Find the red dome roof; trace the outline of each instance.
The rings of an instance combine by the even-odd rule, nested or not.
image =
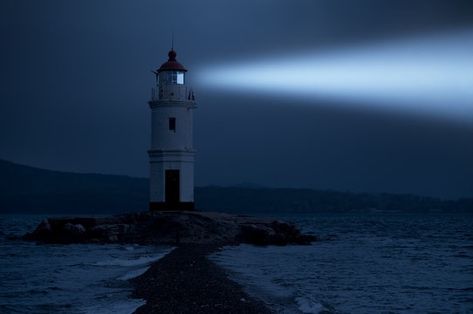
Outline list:
[[[163,71],[181,71],[186,72],[187,70],[183,65],[176,61],[176,53],[174,50],[170,50],[168,54],[169,58],[167,62],[163,63],[159,69],[156,71],[159,73]]]

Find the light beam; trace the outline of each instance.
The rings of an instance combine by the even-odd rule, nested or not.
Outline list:
[[[273,95],[317,99],[331,99],[341,101],[345,106],[349,105],[384,110],[396,110],[451,119],[473,125],[473,29],[456,33],[379,43],[369,46],[324,53],[309,52],[281,57],[267,57],[246,62],[210,66],[200,71],[199,80],[205,86],[219,89],[261,93]]]

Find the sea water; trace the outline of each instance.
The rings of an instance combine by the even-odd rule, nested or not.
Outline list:
[[[146,271],[150,263],[159,259],[173,249],[169,247],[158,247],[134,245],[99,245],[87,244],[65,245],[36,245],[35,243],[18,240],[11,240],[11,236],[19,236],[34,229],[45,216],[19,215],[5,215],[0,217],[0,313],[131,313],[138,307],[144,304],[143,300],[129,298],[131,287],[127,280],[140,275]]]
[[[363,213],[296,215],[284,218],[294,221],[306,231],[319,235],[321,239],[310,246],[258,247],[247,245],[226,248],[211,257],[214,261],[231,271],[232,278],[244,286],[249,293],[260,298],[279,313],[473,313],[473,214],[418,213],[366,212]]]
[[[261,247],[246,245],[228,247],[210,258],[229,270],[233,279],[242,284],[250,294],[259,298],[280,313],[473,313],[473,215],[434,213],[424,214],[365,212],[360,213],[296,215],[278,217],[295,222],[304,231],[318,235],[321,240],[309,246]],[[151,262],[160,258],[170,251],[171,247],[152,247],[133,245],[39,245],[29,242],[8,239],[13,235],[18,236],[34,229],[45,216],[10,215],[0,217],[0,313],[132,313],[144,300],[129,299],[131,288],[126,280],[142,274]]]

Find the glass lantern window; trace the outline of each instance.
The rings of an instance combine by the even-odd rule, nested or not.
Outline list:
[[[180,72],[177,72],[177,84],[182,84],[180,85],[184,84],[184,73]]]
[[[171,84],[177,84],[181,85],[184,84],[184,73],[182,72],[177,71],[173,71],[168,73],[168,82]]]

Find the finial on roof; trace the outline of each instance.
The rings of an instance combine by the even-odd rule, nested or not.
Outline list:
[[[174,50],[174,33],[172,33],[171,50],[169,50],[168,55],[168,60],[164,63],[161,66],[161,67],[155,72],[160,73],[164,71],[176,71],[187,72],[187,71],[183,65],[178,62],[177,62],[176,58],[177,54]]]
[[[174,50],[170,50],[168,54],[169,59],[167,60],[170,61],[176,61],[176,55],[177,55],[175,51]]]

